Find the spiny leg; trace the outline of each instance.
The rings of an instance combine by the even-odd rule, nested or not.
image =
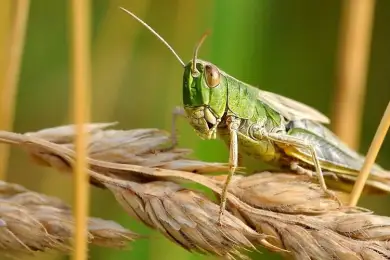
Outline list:
[[[313,171],[302,167],[303,166],[300,166],[298,162],[294,161],[295,162],[291,162],[290,167],[291,170],[299,174],[306,175],[310,177],[311,179],[313,176]],[[336,174],[332,172],[322,172],[322,175],[325,176],[329,176],[335,179],[336,180],[338,180],[338,178]]]
[[[218,221],[221,226],[222,224],[222,218],[226,205],[226,200],[228,189],[228,187],[232,177],[234,174],[238,164],[238,144],[237,131],[239,127],[240,121],[239,119],[232,117],[227,118],[227,123],[230,134],[230,144],[229,151],[230,149],[229,158],[229,173],[226,179],[221,195],[221,200],[219,216]]]
[[[171,137],[172,147],[174,147],[178,144],[178,140],[177,135],[178,137],[176,125],[177,127],[177,121],[178,117],[183,117],[187,116],[185,114],[184,108],[178,106],[174,108],[174,109],[172,112],[172,120],[171,133]]]
[[[313,145],[306,142],[298,138],[291,136],[283,134],[275,133],[269,133],[265,135],[269,138],[269,139],[274,141],[277,142],[289,145],[293,145],[306,149],[310,152],[316,171],[317,176],[320,186],[326,194],[333,198],[337,200],[340,205],[342,205],[341,201],[337,197],[332,191],[328,190],[325,181],[321,168],[317,154]]]

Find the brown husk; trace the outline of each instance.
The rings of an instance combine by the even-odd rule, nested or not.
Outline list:
[[[216,194],[220,194],[225,176],[209,176],[204,174],[227,170],[227,165],[223,163],[212,163],[189,159],[190,150],[172,147],[168,133],[157,129],[115,130],[103,129],[111,124],[90,124],[86,128],[91,134],[90,145],[89,172],[92,184],[110,190],[129,215],[164,234],[168,238],[190,251],[212,254],[229,258],[245,257],[245,250],[253,250],[260,245],[270,250],[278,252],[293,259],[389,259],[390,218],[376,215],[367,210],[355,207],[340,207],[338,203],[327,196],[311,178],[287,173],[276,173],[264,172],[245,177],[236,175],[231,184],[228,199],[228,210],[223,217],[223,227],[218,224],[219,202],[211,199],[202,192],[184,187],[188,183],[196,183],[208,188]],[[75,154],[73,150],[74,126],[66,126],[22,135],[8,132],[0,132],[0,141],[18,146],[26,150],[35,160],[44,165],[53,167],[63,172],[71,172]],[[347,199],[346,194],[337,191],[338,198]]]

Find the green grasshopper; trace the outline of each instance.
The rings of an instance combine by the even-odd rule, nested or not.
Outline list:
[[[183,94],[184,112],[181,108],[175,113],[186,115],[191,125],[199,136],[204,139],[214,139],[218,136],[227,143],[230,149],[229,164],[230,171],[225,183],[221,196],[219,224],[225,209],[226,199],[229,183],[238,166],[238,160],[239,154],[245,154],[272,165],[282,168],[286,168],[298,174],[306,174],[311,176],[315,173],[321,187],[328,196],[338,199],[327,187],[324,176],[327,177],[327,182],[341,190],[350,190],[363,164],[365,158],[341,142],[332,132],[322,125],[331,122],[328,118],[318,111],[297,101],[269,92],[258,89],[231,76],[211,63],[197,58],[199,49],[208,34],[204,35],[196,46],[192,60],[188,64],[184,63],[174,50],[161,36],[148,25],[128,10],[121,8],[146,27],[167,46],[184,68],[183,83]],[[374,165],[367,183],[374,191],[385,192],[390,192],[390,175],[378,165]],[[323,170],[327,171],[327,175],[323,174]],[[345,182],[339,183],[340,178]]]

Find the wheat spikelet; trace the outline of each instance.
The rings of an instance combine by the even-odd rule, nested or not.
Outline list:
[[[222,256],[227,258],[244,257],[243,249],[251,250],[260,245],[295,259],[390,259],[390,218],[375,215],[367,210],[355,207],[340,207],[337,202],[328,198],[319,187],[307,177],[293,174],[264,172],[245,177],[237,176],[233,179],[228,197],[228,211],[224,216],[224,226],[219,226],[217,222],[219,204],[198,191],[184,188],[183,182],[191,182],[200,184],[220,195],[225,176],[208,176],[194,173],[207,173],[226,170],[226,164],[204,162],[188,159],[189,150],[171,147],[168,133],[155,129],[141,129],[125,131],[115,130],[104,130],[102,125],[92,125],[87,127],[91,133],[89,172],[94,185],[109,189],[115,196],[117,200],[132,217],[161,232],[167,237],[188,250]],[[74,152],[71,142],[73,138],[72,125],[24,135],[0,131],[0,141],[20,146],[41,163],[65,172],[71,172],[74,161]],[[339,198],[346,195],[338,192]]]
[[[196,160],[191,160],[186,157],[192,152],[190,149],[182,149],[171,146],[169,133],[158,129],[111,130],[113,129],[104,129],[116,123],[101,123],[99,124],[90,124],[85,126],[86,130],[91,134],[89,146],[89,153],[91,158],[101,160],[117,163],[130,164],[167,169],[197,172],[202,173],[221,171],[227,170],[227,165],[222,163],[208,163]],[[27,136],[40,138],[73,150],[74,146],[73,142],[75,133],[73,125],[67,125],[24,134]]]
[[[0,180],[0,253],[12,256],[20,254],[30,254],[38,251],[57,250],[65,252],[70,252],[71,248],[70,242],[72,238],[74,221],[72,215],[71,208],[59,199],[30,191],[20,185],[7,183]],[[88,236],[90,243],[105,247],[122,248],[126,246],[128,242],[138,238],[138,235],[124,228],[118,224],[112,221],[95,218],[89,218],[88,227]]]

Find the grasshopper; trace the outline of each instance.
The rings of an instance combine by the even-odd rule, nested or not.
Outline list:
[[[192,60],[185,64],[176,52],[159,34],[143,21],[128,10],[121,8],[146,27],[167,46],[184,68],[183,81],[183,97],[184,109],[176,110],[175,115],[179,114],[187,117],[191,126],[202,139],[210,139],[221,138],[229,147],[229,172],[222,190],[220,208],[219,223],[221,223],[225,207],[229,183],[237,168],[239,155],[245,154],[272,165],[282,168],[286,168],[298,174],[305,174],[317,177],[320,186],[326,194],[338,200],[332,191],[328,190],[325,179],[339,190],[350,190],[364,162],[364,157],[343,143],[340,139],[322,124],[331,123],[329,119],[318,111],[306,105],[283,96],[256,88],[233,77],[210,62],[198,59],[198,52],[207,34],[204,34],[195,48]],[[390,175],[378,165],[374,165],[367,183],[375,192],[390,192]],[[344,187],[344,182],[350,186]],[[340,179],[344,181],[339,183]]]

